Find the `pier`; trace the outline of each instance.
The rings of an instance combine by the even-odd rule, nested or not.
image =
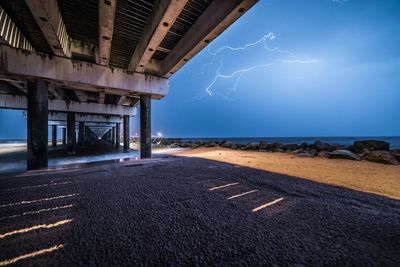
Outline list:
[[[14,0],[0,2],[0,108],[27,110],[27,169],[32,170],[48,167],[48,127],[51,126],[51,147],[57,147],[57,132],[62,130],[62,144],[69,155],[75,154],[77,146],[83,145],[88,139],[105,138],[118,149],[121,141],[121,132],[124,152],[129,150],[130,136],[129,125],[130,117],[136,116],[138,107],[140,111],[140,158],[151,158],[151,101],[161,99],[168,93],[169,87],[168,79],[195,55],[255,4],[256,0],[209,1],[191,0],[132,1],[124,0],[92,0],[88,1],[52,0],[31,0],[21,1]]]

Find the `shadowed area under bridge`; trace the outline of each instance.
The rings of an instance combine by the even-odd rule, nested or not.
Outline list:
[[[167,158],[104,164],[90,167],[47,173],[9,175],[0,178],[0,238],[1,264],[6,265],[14,262],[22,266],[45,265],[167,265],[286,265],[319,265],[396,266],[400,261],[400,202],[389,198],[318,183],[298,178],[230,164],[195,158],[166,157]]]

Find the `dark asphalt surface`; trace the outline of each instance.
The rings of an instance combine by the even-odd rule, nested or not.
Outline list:
[[[400,202],[379,196],[326,185],[278,174],[195,158],[165,158],[139,162],[106,163],[81,169],[30,176],[11,175],[0,177],[0,265],[8,260],[17,258],[16,266],[125,266],[203,266],[207,265],[222,266],[400,266]],[[233,199],[227,198],[254,190],[259,190]],[[271,204],[255,212],[251,210],[267,203]],[[34,256],[34,251],[43,253]],[[51,247],[53,251],[42,251]],[[217,187],[232,184],[222,188]]]

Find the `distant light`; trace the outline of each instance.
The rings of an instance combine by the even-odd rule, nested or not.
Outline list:
[[[162,137],[162,133],[160,132],[158,132],[157,135],[158,137]]]

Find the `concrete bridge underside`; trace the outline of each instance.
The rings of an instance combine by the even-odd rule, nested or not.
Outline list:
[[[57,128],[61,128],[63,132],[63,142],[67,145],[69,153],[74,153],[77,128],[79,142],[85,141],[85,133],[102,135],[118,147],[120,143],[121,124],[125,151],[129,149],[129,117],[136,115],[136,107],[140,106],[140,152],[142,158],[151,157],[151,100],[163,98],[169,91],[168,79],[188,61],[256,3],[257,0],[146,0],[139,1],[120,0],[0,0],[0,108],[27,110],[28,140],[28,153],[27,168],[32,169],[47,167],[48,125],[52,125],[52,145],[56,146]]]

